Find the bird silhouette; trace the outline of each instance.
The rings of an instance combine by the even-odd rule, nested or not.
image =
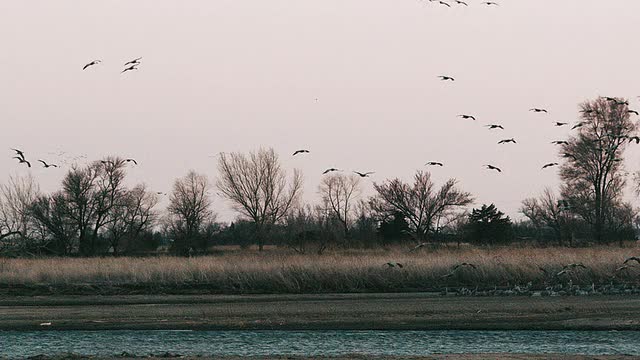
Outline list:
[[[555,122],[555,126],[559,127],[562,126],[568,125],[568,123],[564,122]]]
[[[638,144],[640,143],[640,137],[636,136],[633,136],[628,138],[629,142],[630,143],[635,141],[637,145]]]
[[[495,166],[488,164],[487,165],[483,165],[488,169],[491,170],[495,170],[499,172],[501,172],[503,171],[499,168]]]
[[[122,66],[125,66],[126,68],[126,66],[131,64],[132,65],[136,65],[140,64],[140,59],[141,61],[142,57],[138,57],[140,58],[137,58],[133,60],[127,62]]]
[[[383,265],[386,266],[390,268],[396,267],[401,268],[403,268],[403,264],[402,263],[394,262],[388,262]]]
[[[504,139],[499,141],[498,144],[514,143],[515,144],[516,142],[514,138],[510,138],[512,139]]]
[[[451,7],[450,4],[447,3],[443,1],[439,1],[438,3],[442,5],[444,5],[448,7]]]
[[[572,130],[579,128],[585,125],[587,123],[583,122],[578,122],[578,123],[574,125],[571,129]]]
[[[539,108],[532,108],[528,110],[531,111],[538,113],[547,113],[549,112],[545,109]]]
[[[128,71],[137,70],[137,69],[136,65],[132,65],[124,69],[121,73],[127,72]]]
[[[462,262],[462,263],[454,265],[452,268],[452,271],[455,271],[459,269],[459,268],[466,267],[470,267],[474,269],[476,269],[478,268],[477,265],[471,264],[473,263]]]
[[[587,267],[581,263],[570,263],[572,264],[568,264],[563,267],[563,270],[572,269],[580,268],[585,269],[587,269]]]
[[[82,70],[84,70],[91,66],[98,64],[102,61],[100,60],[94,60],[90,62],[83,66]]]
[[[137,161],[135,159],[129,158],[124,160],[127,162],[132,162],[136,165],[138,165]]]
[[[330,168],[326,170],[323,173],[323,175],[328,173],[333,172],[341,171],[341,170],[334,168]]]
[[[443,165],[443,163],[439,162],[431,161],[424,164],[427,166],[438,166],[442,167]]]
[[[455,79],[454,78],[449,76],[442,75],[438,77],[443,81],[455,81]]]
[[[566,145],[570,144],[566,141],[562,140],[555,140],[557,141],[553,141],[550,143],[557,145]]]
[[[499,6],[499,4],[495,2],[491,2],[487,1],[488,2],[483,2],[480,4],[484,4],[490,6],[490,5]]]
[[[353,172],[363,178],[368,177],[372,174],[376,173],[374,172],[369,172],[363,173],[356,171]]]
[[[554,162],[552,163],[548,163],[543,166],[542,169],[546,169],[546,168],[555,166],[559,165],[558,163]]]
[[[57,168],[58,166],[55,164],[49,164],[42,160],[37,160],[42,163],[44,168],[55,167]]]
[[[460,117],[464,119],[469,119],[476,120],[476,118],[474,116],[465,114],[462,114],[457,116]]]
[[[640,258],[638,257],[633,256],[628,258],[624,261],[624,264],[628,264],[626,263],[634,261],[638,262],[639,265],[640,263]]]
[[[496,124],[490,124],[485,126],[487,127],[491,130],[492,129],[500,129],[504,130],[504,127],[502,125]]]
[[[11,150],[13,150],[16,154],[17,155],[22,158],[24,159],[25,158],[24,156],[24,152],[18,149],[11,148]]]
[[[467,6],[469,5],[465,2],[460,0],[454,0],[456,4],[461,5]]]
[[[300,149],[302,150],[296,150],[293,154],[293,156],[296,156],[297,154],[306,153],[310,153],[310,151],[305,149]]]
[[[17,157],[13,157],[13,158],[18,160],[20,164],[25,163],[30,169],[31,165],[30,162],[23,158],[16,156]]]
[[[627,114],[628,113],[636,115],[640,115],[638,111],[632,110],[628,109],[630,110],[627,110]]]

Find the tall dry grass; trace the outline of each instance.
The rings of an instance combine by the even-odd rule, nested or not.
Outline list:
[[[479,287],[484,288],[523,285],[530,282],[538,287],[567,282],[584,285],[618,283],[637,284],[640,277],[640,265],[615,273],[627,257],[640,254],[640,249],[613,248],[549,248],[449,249],[409,253],[405,251],[365,251],[339,252],[320,256],[295,254],[286,251],[242,252],[213,256],[188,258],[172,257],[137,258],[58,258],[36,259],[0,259],[0,285],[44,285],[57,286],[87,284],[99,286],[135,285],[152,287],[185,288],[196,285],[217,293],[288,293],[434,290],[446,287]],[[577,269],[561,276],[555,276],[568,263],[583,263],[588,269]],[[474,263],[478,268],[463,267],[447,277],[453,266],[462,262]],[[388,262],[400,262],[403,268],[384,266]]]

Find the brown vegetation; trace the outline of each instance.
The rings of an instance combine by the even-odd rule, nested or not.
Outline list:
[[[210,293],[311,293],[432,291],[458,287],[489,289],[522,286],[539,289],[568,284],[579,285],[627,284],[636,286],[639,282],[640,266],[629,263],[627,268],[620,269],[625,259],[637,253],[638,249],[605,247],[573,249],[563,248],[506,248],[486,249],[470,248],[459,249],[421,250],[407,253],[406,249],[334,252],[321,256],[297,254],[278,250],[260,252],[248,251],[226,253],[222,256],[210,256],[186,258],[172,257],[132,258],[82,258],[0,259],[0,283],[10,286],[52,286],[83,285],[106,286],[129,285],[183,289],[193,286]],[[567,264],[583,264],[586,268],[574,267],[559,274]],[[386,266],[388,262],[403,264],[402,268]],[[477,268],[469,266],[454,267],[463,262],[474,264]]]

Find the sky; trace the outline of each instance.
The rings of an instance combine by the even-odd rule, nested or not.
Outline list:
[[[559,183],[557,168],[540,170],[545,163],[558,161],[557,148],[549,142],[568,138],[569,127],[554,127],[554,121],[576,123],[579,103],[602,95],[629,98],[633,109],[640,109],[639,32],[640,0],[498,0],[499,6],[483,6],[480,0],[468,0],[469,7],[453,4],[449,7],[422,0],[172,0],[48,1],[12,0],[0,2],[0,123],[0,183],[12,175],[33,174],[45,192],[58,189],[69,163],[58,169],[42,169],[35,159],[61,163],[79,155],[79,164],[111,155],[136,158],[140,165],[130,168],[128,181],[132,184],[143,182],[155,191],[169,192],[175,179],[194,169],[216,182],[216,153],[274,147],[286,169],[301,168],[305,178],[304,199],[310,203],[318,200],[317,188],[325,168],[376,172],[363,182],[365,195],[374,194],[372,183],[396,177],[410,181],[417,170],[430,170],[437,184],[456,177],[460,187],[476,196],[475,207],[488,202],[517,219],[521,201]],[[631,172],[640,169],[640,147],[630,147],[626,154],[625,168]],[[215,195],[214,206],[223,221],[236,217],[229,203]],[[22,149],[35,166],[31,169],[17,164],[10,147]],[[125,62],[142,56],[139,70],[121,73]],[[489,163],[504,169],[501,174],[482,168]],[[497,145],[498,140],[514,137],[518,144]],[[532,107],[548,108],[549,114],[538,114],[528,111]],[[443,168],[425,167],[427,161],[443,161]],[[484,124],[502,124],[506,130],[488,130]],[[296,149],[310,149],[311,154],[290,156]],[[82,66],[97,58],[102,62],[83,71]],[[473,114],[478,121],[460,119],[458,114]],[[453,76],[456,82],[440,81],[438,75]]]

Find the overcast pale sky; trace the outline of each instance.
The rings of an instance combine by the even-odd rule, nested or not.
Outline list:
[[[0,159],[1,178],[31,171],[46,192],[57,189],[66,169],[25,168],[12,159],[11,147],[23,148],[28,159],[60,162],[59,150],[72,155],[86,154],[91,161],[110,154],[136,158],[141,165],[130,170],[130,183],[145,182],[155,191],[169,191],[174,180],[191,169],[216,177],[216,153],[274,147],[288,169],[300,168],[305,174],[305,199],[314,202],[321,173],[327,167],[376,172],[371,181],[395,177],[410,180],[417,169],[431,170],[438,184],[452,176],[477,197],[476,205],[492,202],[514,217],[523,198],[537,194],[546,186],[558,186],[557,169],[540,170],[542,164],[557,160],[557,150],[549,141],[567,138],[570,129],[553,127],[553,121],[576,122],[578,103],[601,95],[630,98],[631,108],[639,109],[640,0],[497,0],[501,6],[484,6],[480,0],[468,0],[469,7],[452,4],[451,8],[420,0],[172,0],[49,1],[9,0],[0,2],[0,118],[2,122],[0,142],[7,149]],[[632,147],[626,154],[628,171],[638,170],[640,150]],[[216,209],[226,221],[234,217],[228,203],[216,198]],[[126,61],[142,56],[140,70],[120,74]],[[482,168],[488,162],[504,169],[502,175]],[[531,107],[548,108],[549,116],[528,112]],[[443,161],[444,168],[426,168],[426,161]],[[519,144],[497,145],[497,140],[514,137]],[[308,148],[312,154],[290,157],[297,148]],[[463,112],[476,115],[476,122],[455,117]],[[84,71],[82,66],[96,58],[103,62]],[[503,124],[505,131],[484,128],[489,123]],[[438,74],[456,77],[453,83],[439,81]],[[372,194],[372,185],[366,181],[366,194]]]

